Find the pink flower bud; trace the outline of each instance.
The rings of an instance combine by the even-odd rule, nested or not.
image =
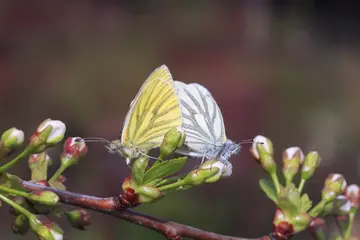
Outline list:
[[[79,137],[71,137],[67,139],[64,144],[64,149],[63,153],[69,155],[71,155],[78,158],[83,156],[87,153],[88,149],[84,141],[78,141]]]
[[[357,208],[359,207],[360,203],[360,189],[358,185],[354,184],[353,184],[351,185],[350,185],[346,188],[345,193],[346,198],[350,201],[352,207]]]

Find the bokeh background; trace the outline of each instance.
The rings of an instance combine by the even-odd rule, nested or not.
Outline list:
[[[67,124],[67,136],[98,136],[113,140],[118,137],[130,103],[145,79],[158,65],[167,64],[176,80],[201,83],[212,92],[223,113],[228,137],[236,142],[262,134],[273,140],[279,163],[282,150],[291,146],[300,146],[304,151],[317,150],[321,153],[323,161],[316,175],[306,187],[313,199],[318,200],[324,179],[330,172],[344,173],[349,183],[359,183],[360,161],[360,94],[359,9],[355,6],[339,1],[270,1],[260,0],[238,1],[131,1],[101,0],[53,1],[24,1],[2,0],[0,5],[0,123],[3,130],[15,126],[25,131],[28,137],[45,118],[60,119]],[[264,175],[250,155],[248,145],[244,145],[241,153],[231,159],[234,167],[233,177],[220,182],[169,195],[157,203],[138,207],[139,211],[224,234],[246,237],[260,236],[271,232],[274,207],[257,186],[258,179]],[[113,196],[119,192],[121,183],[129,170],[121,157],[108,154],[102,144],[90,144],[88,156],[65,173],[69,190],[97,196]],[[163,239],[158,233],[96,213],[92,213],[92,225],[84,232],[73,229],[64,221],[60,221],[65,231],[65,239]],[[4,206],[0,210],[0,239],[36,239],[32,234],[22,237],[12,234],[10,226],[13,220]],[[29,179],[26,161],[23,161],[13,172]],[[55,163],[51,171],[55,171],[61,146],[48,151]],[[306,232],[295,239],[310,239]],[[355,227],[355,235],[360,236],[360,227]]]

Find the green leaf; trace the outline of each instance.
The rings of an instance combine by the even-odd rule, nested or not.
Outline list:
[[[143,181],[143,185],[144,184],[148,183],[156,179],[164,178],[165,177],[174,174],[183,168],[188,158],[186,157],[179,157],[181,158],[170,159],[172,160],[162,162],[152,167],[146,171]]]
[[[320,201],[315,207],[314,205],[314,208],[309,212],[310,216],[315,217],[319,216],[322,212],[325,206],[325,202],[324,201]]]
[[[310,200],[308,195],[307,194],[303,194],[301,198],[300,214],[301,213],[303,213],[308,211],[312,206],[312,201]]]
[[[281,189],[278,196],[278,207],[284,212],[285,216],[292,218],[298,215],[300,211],[301,201],[300,193],[293,183],[286,187]]]
[[[260,187],[270,200],[272,200],[276,205],[277,203],[277,194],[275,188],[275,187],[272,181],[267,179],[260,179],[259,182]]]
[[[56,188],[62,190],[66,190],[66,189],[65,185],[60,182],[61,181],[56,180],[54,181],[49,181],[49,185],[54,188]]]

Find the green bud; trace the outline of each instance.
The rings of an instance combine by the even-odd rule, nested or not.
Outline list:
[[[30,228],[35,232],[40,240],[62,240],[63,238],[63,232],[62,230],[56,223],[52,222],[45,218],[42,218],[41,221],[37,217],[33,217],[29,219],[30,224]]]
[[[12,229],[14,233],[22,235],[24,235],[28,232],[29,228],[29,222],[27,218],[22,214],[21,214],[17,216],[13,225],[12,224]]]
[[[347,184],[345,178],[340,174],[331,174],[326,178],[325,183],[325,185],[322,191],[322,198],[325,202],[329,202],[335,200],[335,198],[339,195],[340,195],[345,191]]]
[[[66,215],[70,224],[74,227],[81,230],[84,230],[86,226],[90,225],[90,218],[89,214],[86,210],[80,209],[74,209],[76,210],[68,211],[67,210]]]
[[[160,146],[160,156],[159,158],[163,160],[167,157],[174,153],[177,149],[181,148],[185,140],[186,136],[184,130],[180,127],[177,128],[173,127],[165,134],[163,141]]]
[[[209,179],[214,176],[219,172],[219,168],[215,167],[214,168],[202,169],[196,169],[188,173],[184,179],[183,178],[184,184],[185,185],[196,186],[204,183]]]
[[[205,180],[206,183],[213,183],[218,181],[222,178],[225,178],[231,176],[232,172],[232,166],[230,162],[224,163],[220,161],[216,160],[208,160],[199,167],[199,169],[208,169],[217,168],[219,169],[217,173],[217,174],[214,175]]]
[[[301,164],[303,163],[304,159],[304,155],[300,148],[298,147],[290,147],[283,152],[283,174],[287,182],[292,182],[292,181],[294,177],[298,172]]]
[[[142,203],[147,203],[154,202],[158,200],[164,195],[158,188],[150,186],[141,186],[143,187],[136,188],[136,193],[139,194],[139,202]]]
[[[303,180],[307,180],[312,177],[317,168],[319,167],[321,159],[318,153],[319,152],[313,151],[311,152],[309,152],[305,158],[305,160],[301,170],[301,177]]]
[[[2,134],[1,139],[4,148],[7,149],[11,149],[16,148],[22,145],[24,141],[24,132],[14,127],[7,130]]]
[[[293,225],[295,232],[296,233],[300,232],[308,228],[308,227],[312,220],[312,218],[309,214],[305,213],[301,213],[290,220]]]
[[[55,206],[59,201],[59,196],[54,193],[50,191],[44,190],[46,191],[37,192],[30,194],[29,199],[31,201],[34,203],[36,203],[47,206]]]
[[[275,173],[276,171],[276,164],[273,158],[273,145],[271,141],[263,136],[258,135],[254,138],[252,147],[250,150],[253,156],[257,161],[263,169],[266,172],[271,175]]]
[[[135,160],[134,161],[132,167],[132,177],[137,185],[140,186],[143,182],[145,171],[148,165],[149,158],[145,156],[141,156],[141,157]]]

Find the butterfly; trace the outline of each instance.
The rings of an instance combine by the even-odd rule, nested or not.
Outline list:
[[[195,83],[186,84],[179,81],[174,81],[181,107],[182,123],[182,127],[186,134],[186,137],[184,145],[181,149],[177,150],[178,153],[194,157],[202,157],[202,163],[205,159],[218,160],[225,164],[231,165],[228,159],[240,150],[240,145],[226,138],[225,128],[223,118],[219,107],[210,92],[206,88],[199,84]]]
[[[180,126],[182,122],[180,107],[172,76],[167,66],[163,65],[153,71],[142,86],[134,99],[130,105],[130,109],[127,114],[123,125],[122,134],[119,139],[109,142],[106,146],[111,153],[118,153],[125,157],[128,165],[130,164],[131,160],[147,154],[149,150],[160,146],[164,136],[171,128]]]

